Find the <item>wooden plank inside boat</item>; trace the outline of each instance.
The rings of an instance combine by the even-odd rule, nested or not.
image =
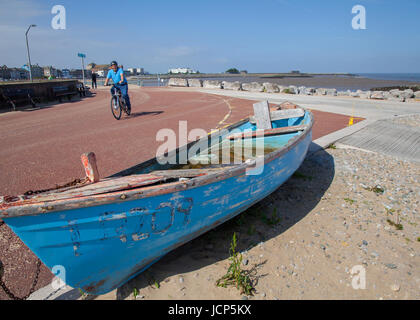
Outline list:
[[[271,111],[270,114],[271,121],[284,120],[282,119],[296,118],[303,117],[305,113],[304,110],[299,108],[300,109],[291,109],[279,110]],[[250,122],[254,124],[256,123],[256,119],[254,115],[250,117]]]
[[[261,129],[264,130],[268,129],[272,129],[272,127],[270,115],[270,111],[268,101],[261,101],[261,102],[253,104],[254,112],[254,117],[257,125],[257,129]]]

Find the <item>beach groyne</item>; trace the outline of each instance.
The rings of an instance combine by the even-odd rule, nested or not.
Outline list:
[[[291,85],[287,86],[279,85],[275,83],[267,82],[262,83],[256,82],[250,82],[242,83],[238,81],[229,81],[209,80],[199,81],[196,79],[174,78],[170,78],[168,84],[169,86],[180,87],[200,87],[210,89],[218,89],[242,91],[275,93],[328,96],[339,96],[357,98],[380,100],[384,100],[404,102],[414,101],[420,99],[420,91],[415,91],[412,89],[394,89],[385,91],[375,90],[361,90],[351,91],[353,90],[340,91],[334,88],[317,88]]]

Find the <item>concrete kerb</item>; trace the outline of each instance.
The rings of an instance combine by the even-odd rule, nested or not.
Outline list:
[[[31,294],[27,300],[77,300],[81,295],[80,291],[71,287],[67,285],[63,287],[58,289],[54,289],[51,283],[46,286],[42,288],[38,289],[38,290]]]

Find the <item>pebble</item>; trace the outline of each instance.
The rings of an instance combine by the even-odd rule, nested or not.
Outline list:
[[[244,259],[242,262],[242,264],[246,266],[247,264],[248,266],[248,261],[249,263],[248,259]]]
[[[180,277],[179,280],[180,283],[184,283],[184,278],[182,277]]]
[[[386,266],[386,267],[390,269],[396,269],[397,267],[395,264],[389,263],[384,265]]]
[[[391,290],[395,292],[401,291],[400,290],[400,285],[396,284],[392,284],[391,286]]]

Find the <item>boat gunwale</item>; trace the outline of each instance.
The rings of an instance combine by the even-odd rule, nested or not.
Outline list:
[[[85,196],[79,196],[73,198],[32,203],[26,204],[20,201],[0,204],[0,218],[4,219],[23,216],[33,216],[57,212],[97,206],[136,200],[172,193],[183,191],[225,180],[235,176],[239,176],[246,172],[249,168],[252,170],[257,160],[253,160],[250,162],[245,162],[236,166],[228,167],[224,170],[193,178],[187,181],[168,182],[162,185],[145,186],[127,190],[122,190],[100,194]],[[305,108],[300,107],[309,115],[309,122],[302,133],[291,138],[286,145],[264,156],[264,165],[265,165],[287,153],[301,141],[311,132],[313,125],[313,114]],[[128,176],[129,172],[150,166],[157,161],[156,157],[119,172],[109,177]],[[189,148],[198,143],[204,138],[200,139],[180,147],[175,150],[177,154],[185,148]],[[231,129],[239,126],[249,121],[248,117],[224,129]],[[208,136],[216,135],[220,130]]]

